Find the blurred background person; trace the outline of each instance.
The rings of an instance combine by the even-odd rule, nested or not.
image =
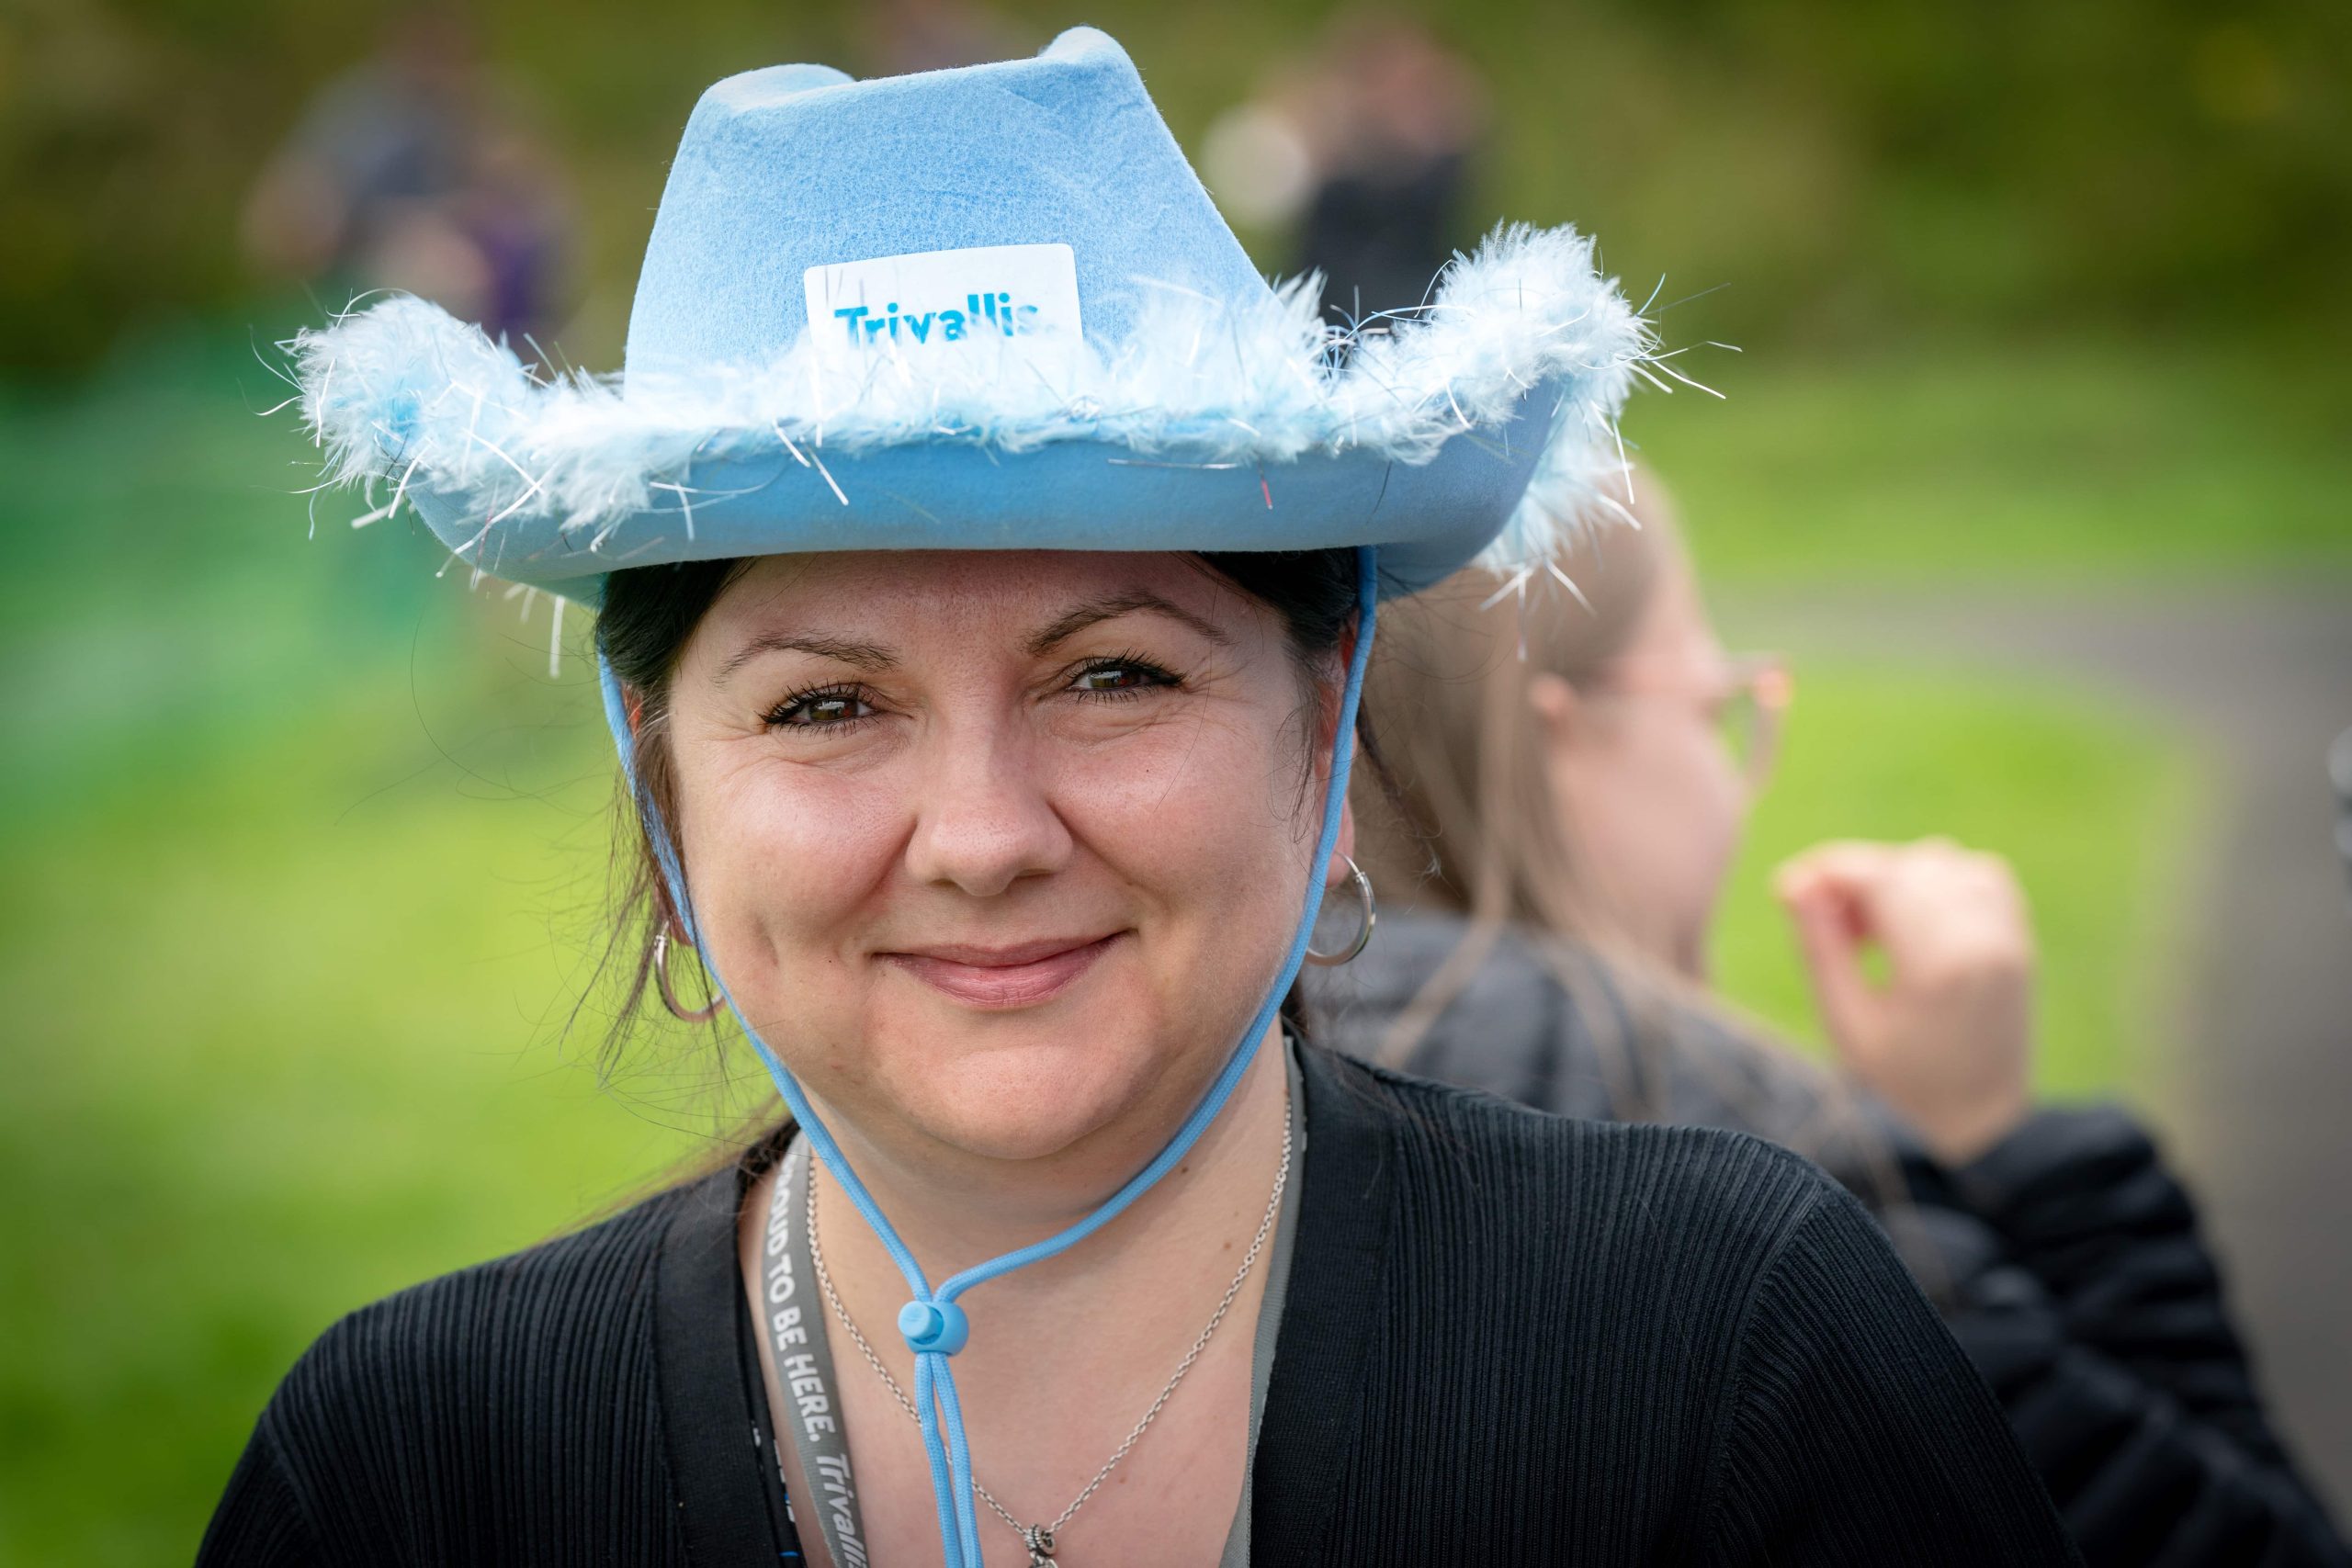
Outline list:
[[[1369,9],[1342,12],[1330,21],[1318,49],[1277,69],[1256,97],[1221,116],[1204,141],[1207,180],[1254,221],[1298,226],[1295,272],[1320,272],[1326,314],[1347,326],[1422,305],[1432,280],[1457,247],[1469,242],[1469,197],[1487,114],[1486,90],[1474,71],[1419,22],[1403,14]]]
[[[514,342],[548,329],[563,311],[571,225],[567,195],[554,160],[514,111],[510,92],[480,60],[469,26],[457,10],[429,7],[393,14],[372,57],[321,89],[253,186],[243,206],[242,234],[247,254],[258,270],[325,288],[322,303],[335,310],[352,294],[387,288],[414,293]]]
[[[1751,795],[1763,783],[1792,685],[1777,660],[1724,652],[1655,479],[1643,479],[1639,527],[1587,536],[1559,566],[1566,581],[1504,581],[1477,570],[1389,616],[1368,690],[1395,797],[1371,777],[1355,786],[1361,859],[1382,901],[1371,943],[1351,966],[1314,972],[1325,1039],[1389,1064],[1575,1116],[1723,1125],[1754,1132],[1816,1158],[1874,1208],[2003,1404],[2092,1564],[2346,1564],[2352,1559],[2271,1427],[2186,1192],[2136,1121],[2118,1108],[2037,1109],[2032,1094],[2034,945],[2022,893],[2006,862],[1948,841],[1825,843],[1785,863],[1775,882],[1803,952],[1838,1073],[1826,1073],[1706,993],[1709,932]]]

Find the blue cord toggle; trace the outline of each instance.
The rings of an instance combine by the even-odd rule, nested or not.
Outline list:
[[[1094,1213],[1056,1235],[963,1271],[934,1290],[911,1253],[850,1165],[795,1078],[753,1028],[706,948],[705,971],[734,1015],[811,1146],[898,1267],[913,1298],[900,1313],[900,1328],[916,1353],[914,1396],[933,1489],[944,1555],[943,1568],[982,1568],[968,1442],[949,1358],[967,1342],[968,1322],[954,1299],[977,1284],[1061,1253],[1114,1219],[1178,1164],[1221,1111],[1273,1022],[1303,964],[1325,891],[1321,873],[1334,854],[1348,789],[1356,717],[1375,629],[1378,595],[1376,547],[1361,545],[1357,555],[1359,625],[1336,726],[1331,771],[1302,915],[1283,965],[1247,1030],[1201,1101],[1155,1157]],[[599,659],[599,675],[606,720],[679,919],[690,935],[697,935],[679,862],[655,803],[644,793],[634,768],[634,748],[624,694],[610,667]],[[917,1343],[917,1330],[933,1338],[929,1345]]]
[[[967,1344],[969,1329],[968,1319],[963,1309],[953,1302],[910,1301],[900,1309],[897,1324],[910,1348],[920,1355],[928,1351],[952,1357]]]

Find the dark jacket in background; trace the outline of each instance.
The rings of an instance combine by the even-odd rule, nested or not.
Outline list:
[[[2352,1556],[2270,1427],[2188,1196],[2144,1133],[2120,1109],[2044,1110],[1966,1168],[1943,1170],[1888,1113],[1842,1091],[1819,1071],[1745,1040],[1710,1012],[1673,1003],[1669,1048],[1631,1016],[1626,991],[1587,958],[1570,969],[1591,982],[1571,987],[1521,937],[1507,932],[1401,1066],[1566,1116],[1621,1121],[1633,1106],[1650,1120],[1747,1130],[1809,1155],[1872,1207],[2002,1404],[2094,1568],[2346,1568]],[[1469,929],[1451,918],[1384,913],[1369,949],[1350,967],[1308,972],[1312,1021],[1322,1042],[1368,1055]]]
[[[1252,1475],[1252,1558],[1279,1568],[1387,1564],[2024,1565],[2078,1561],[1999,1410],[1860,1206],[1805,1163],[1755,1139],[1716,1131],[1571,1122],[1310,1051],[1303,1053],[1306,1154],[1295,1249]],[[331,1327],[289,1374],[264,1413],[198,1555],[200,1568],[293,1568],[296,1564],[723,1565],[797,1562],[735,1243],[746,1173],[728,1171],[564,1239],[400,1293]],[[1119,1541],[1091,1537],[1080,1525],[1067,1550],[1072,1561],[1117,1562]],[[1039,1419],[1073,1390],[1038,1392]]]

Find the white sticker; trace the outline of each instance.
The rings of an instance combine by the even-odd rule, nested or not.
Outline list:
[[[827,360],[853,365],[880,352],[909,356],[1000,352],[1017,344],[1048,362],[1059,359],[1083,340],[1073,252],[1065,243],[969,248],[890,256],[809,267],[803,275],[808,323],[813,341]]]

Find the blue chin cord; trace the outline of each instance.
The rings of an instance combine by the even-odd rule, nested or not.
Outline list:
[[[956,1299],[978,1285],[1074,1247],[1124,1212],[1182,1160],[1221,1111],[1250,1063],[1300,970],[1320,908],[1326,868],[1336,847],[1351,763],[1353,733],[1377,615],[1376,547],[1357,548],[1359,625],[1343,693],[1322,820],[1302,917],[1278,977],[1215,1082],[1159,1153],[1091,1215],[1055,1235],[967,1269],[933,1289],[919,1264],[848,1163],[794,1077],[751,1024],[706,953],[706,969],[828,1170],[882,1243],[907,1282],[911,1298],[899,1314],[898,1327],[916,1358],[914,1397],[930,1468],[946,1568],[982,1568],[968,1444],[949,1359],[967,1344],[970,1325]],[[605,713],[630,787],[682,926],[698,942],[675,850],[650,801],[638,789],[629,716],[617,679],[600,658],[599,674]]]

